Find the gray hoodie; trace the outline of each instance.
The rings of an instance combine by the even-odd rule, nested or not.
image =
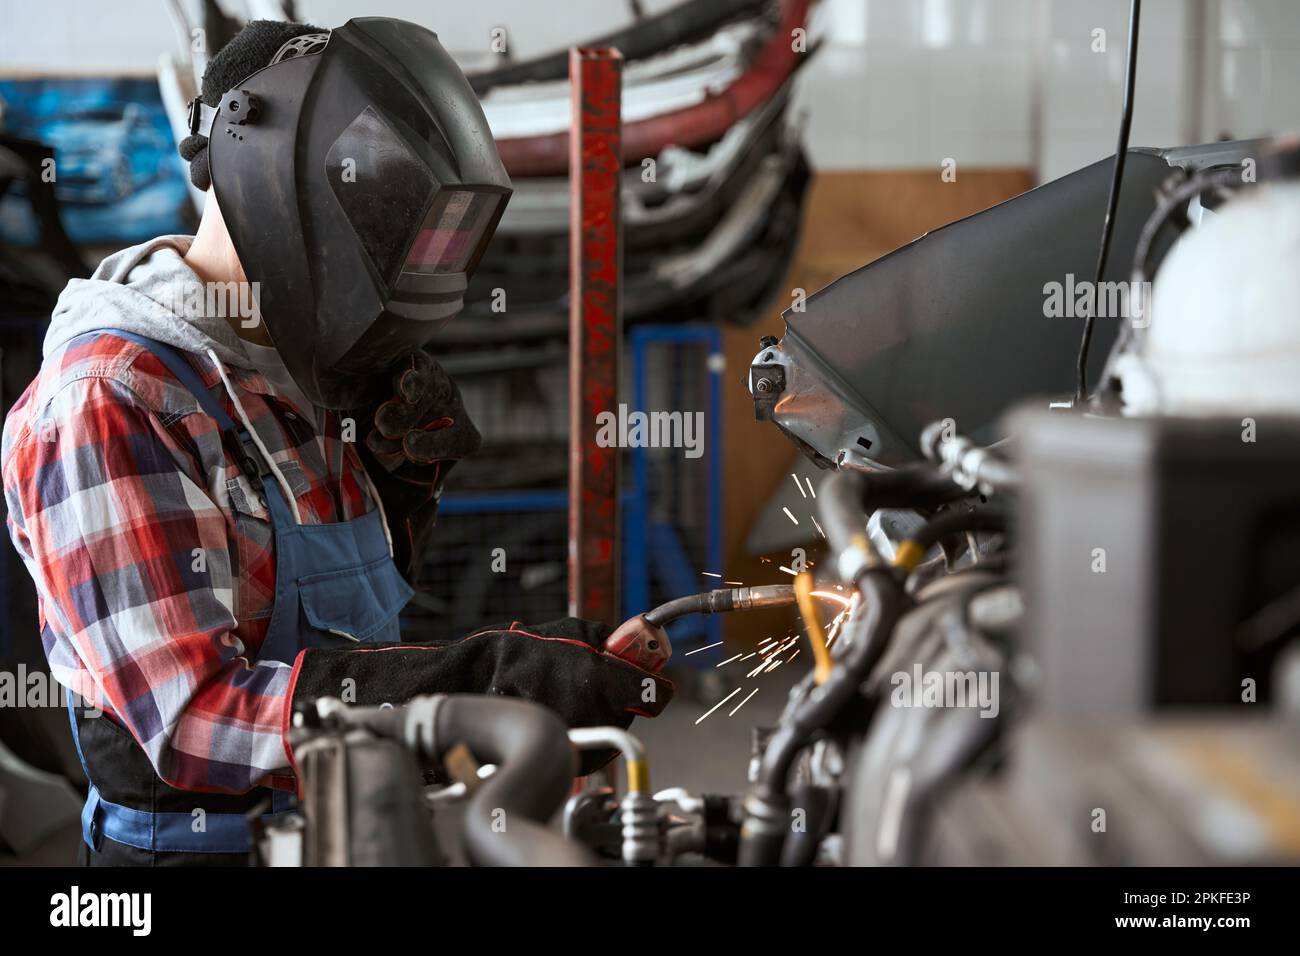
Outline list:
[[[48,359],[75,337],[98,329],[116,329],[135,333],[202,357],[199,364],[218,360],[222,364],[248,369],[257,367],[223,314],[246,315],[250,312],[230,313],[212,309],[205,297],[220,283],[204,283],[183,260],[193,241],[192,236],[176,235],[160,237],[118,252],[104,259],[89,279],[72,279],[59,297],[43,345],[43,357]],[[244,412],[223,370],[221,375],[239,415],[282,487],[296,518],[299,514],[294,488]],[[43,379],[43,389],[57,389],[62,381],[57,375]],[[42,406],[50,394],[37,392],[36,405]],[[248,288],[248,283],[229,283],[230,288]]]
[[[201,308],[185,308],[188,295],[203,295],[203,282],[182,260],[194,240],[191,236],[173,235],[160,237],[115,253],[104,259],[89,279],[72,279],[58,299],[43,345],[43,355],[47,358],[74,337],[96,329],[113,328],[133,332],[188,352],[204,355],[210,350],[225,363],[247,368],[251,366],[242,343],[226,320]]]

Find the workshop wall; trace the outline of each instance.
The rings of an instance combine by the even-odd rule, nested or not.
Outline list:
[[[781,334],[780,314],[795,287],[813,291],[932,228],[981,209],[1111,153],[1121,94],[1128,0],[825,0],[817,13],[823,47],[799,77],[794,110],[805,114],[807,151],[815,171],[797,256],[764,321],[751,327],[725,329],[725,569],[728,577],[757,583],[777,579],[779,572],[745,552],[745,536],[765,502],[788,476],[796,451],[753,420],[752,405],[740,382],[761,334]],[[1300,85],[1299,41],[1289,0],[1150,0],[1146,5],[1132,142],[1153,146],[1270,133],[1300,127],[1300,98],[1280,94]],[[160,50],[174,50],[178,37],[158,0],[116,0],[111,18],[93,0],[61,0],[58,18],[41,6],[7,3],[0,32],[0,77],[101,77],[106,82],[150,82]],[[426,22],[467,63],[483,59],[492,28],[506,23],[512,54],[521,59],[627,23],[628,7],[608,0],[565,0],[564,17],[534,0],[497,0],[448,10],[416,0],[308,0],[299,5],[300,16],[329,27],[357,14],[378,13]],[[148,172],[172,210],[181,205],[179,167],[169,155],[170,178]],[[75,240],[109,242],[112,238],[69,222]],[[940,163],[954,159],[958,178],[947,184],[939,178]],[[120,225],[128,220],[101,209],[99,225]],[[645,0],[650,14],[672,5],[676,0]]]
[[[814,166],[823,169],[932,168],[948,156],[969,167],[1031,167],[1041,183],[1111,153],[1121,87],[1128,0],[825,0],[818,16],[825,29],[823,49],[801,76],[797,106],[807,112],[809,150]],[[1133,144],[1152,145],[1213,140],[1226,132],[1240,138],[1300,125],[1300,98],[1271,94],[1297,87],[1300,58],[1285,54],[1300,47],[1289,0],[1152,0],[1145,5]],[[44,6],[8,4],[0,37],[0,73],[152,75],[159,50],[175,46],[174,29],[158,0],[116,0],[113,17],[101,17],[102,5],[91,0],[61,0],[57,18]],[[509,49],[524,58],[627,23],[628,7],[608,0],[566,0],[563,18],[535,0],[504,0],[457,6],[452,17],[419,0],[308,0],[299,5],[304,18],[329,26],[371,12],[429,24],[464,61],[483,57],[492,28],[507,23]],[[650,14],[673,5],[674,0],[642,0]],[[1105,51],[1094,51],[1096,29],[1105,30]]]
[[[798,102],[807,109],[809,146],[818,168],[934,167],[947,156],[967,165],[1031,167],[1042,183],[1114,152],[1115,118],[1121,102],[1128,0],[835,0],[826,7],[826,47],[803,77]],[[1275,94],[1297,88],[1297,30],[1290,0],[1155,0],[1144,4],[1132,144],[1156,146],[1209,141],[1228,135],[1240,138],[1300,127],[1300,98]],[[826,109],[826,103],[852,104],[852,109]]]

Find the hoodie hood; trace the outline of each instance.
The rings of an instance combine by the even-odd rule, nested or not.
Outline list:
[[[105,257],[89,279],[72,279],[58,298],[44,342],[43,355],[47,358],[76,336],[99,329],[110,328],[137,333],[187,352],[206,355],[210,349],[222,362],[245,368],[250,364],[242,342],[228,323],[224,307],[208,308],[209,286],[220,287],[219,283],[205,284],[183,259],[194,239],[190,235],[163,236]],[[239,306],[237,283],[230,283],[219,293],[230,298],[219,300],[229,306]],[[244,309],[229,314],[248,315]]]

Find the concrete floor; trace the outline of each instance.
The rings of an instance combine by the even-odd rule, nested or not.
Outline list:
[[[751,728],[774,726],[792,685],[804,674],[803,655],[786,665],[752,680],[744,678],[749,666],[738,662],[693,673],[710,675],[702,680],[692,680],[692,674],[671,676],[679,690],[671,703],[659,717],[651,719],[638,718],[630,729],[648,748],[652,785],[656,791],[680,785],[693,793],[742,794],[746,788],[746,772],[751,750]],[[741,691],[697,725],[698,718],[738,687]],[[755,688],[757,692],[732,716],[728,715]]]

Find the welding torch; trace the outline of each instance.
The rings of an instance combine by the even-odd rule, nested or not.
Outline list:
[[[793,605],[796,601],[795,589],[792,585],[777,584],[748,587],[744,586],[712,590],[671,600],[643,614],[646,621],[655,627],[662,627],[686,615],[695,613],[710,614],[759,608],[778,607]]]
[[[671,650],[661,628],[684,616],[695,613],[709,614],[754,608],[787,606],[796,603],[795,590],[791,585],[763,585],[712,590],[671,600],[627,621],[615,631],[605,643],[605,651],[650,671],[659,671],[668,660]]]
[[[667,661],[670,650],[656,635],[659,629],[689,614],[711,614],[752,609],[782,607],[800,603],[806,620],[810,618],[816,624],[811,608],[811,575],[805,572],[796,579],[796,585],[777,584],[716,589],[674,599],[649,610],[638,618],[649,627],[637,628],[621,627],[605,645],[605,651],[650,670],[658,670]],[[821,680],[829,669],[829,658],[821,628],[819,624],[810,631]]]

